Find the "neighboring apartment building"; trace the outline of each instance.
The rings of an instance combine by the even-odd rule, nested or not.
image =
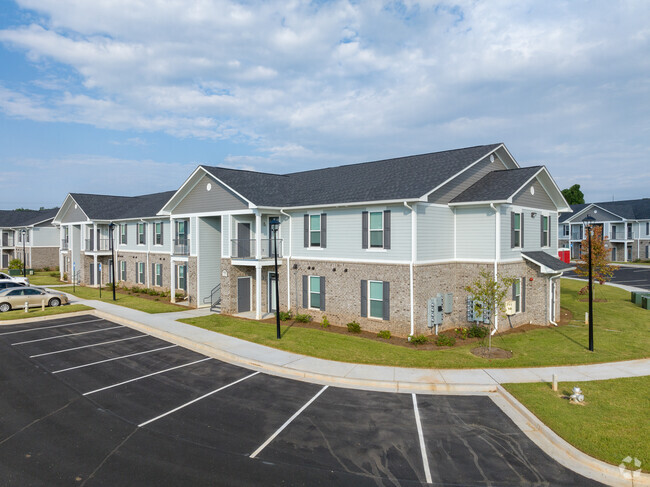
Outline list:
[[[559,276],[570,267],[557,259],[558,213],[572,211],[544,166],[521,168],[502,143],[455,150],[281,175],[199,166],[157,214],[169,220],[175,244],[170,247],[170,284],[173,290],[182,286],[198,306],[220,303],[223,313],[253,312],[259,318],[275,309],[275,281],[271,219],[279,219],[278,245],[281,308],[342,324],[356,319],[366,330],[387,330],[402,336],[427,332],[427,307],[430,298],[451,293],[445,307],[442,329],[468,324],[468,294],[464,288],[476,279],[481,269],[516,278],[511,295],[517,311],[503,326],[552,323],[559,314]]]
[[[0,210],[0,229],[2,237],[0,243],[2,268],[6,269],[11,259],[19,259],[25,263],[25,267],[40,269],[46,267],[56,267],[58,263],[58,229],[51,225],[58,208],[43,210]]]
[[[61,277],[91,286],[95,286],[111,282],[111,265],[110,224],[114,224],[114,246],[117,265],[115,270],[116,282],[123,282],[129,286],[137,285],[155,288],[170,289],[169,267],[172,242],[170,238],[169,218],[156,215],[162,206],[175,192],[166,192],[132,197],[71,193],[66,198],[54,219],[54,223],[60,226],[60,267]]]
[[[584,219],[589,216],[594,218],[592,224],[601,228],[603,236],[607,238],[610,251],[609,257],[611,261],[623,261],[646,260],[650,259],[650,197],[644,199],[604,202],[575,205],[571,206],[573,213],[565,214],[560,217],[559,224],[559,243],[561,247],[571,249],[571,259],[580,259],[583,250],[581,242],[585,238]]]

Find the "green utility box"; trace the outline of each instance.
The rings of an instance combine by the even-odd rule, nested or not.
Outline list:
[[[9,269],[8,272],[10,276],[22,276],[24,270],[20,269]],[[32,269],[26,269],[25,271],[26,275],[34,275],[34,270]]]
[[[649,310],[650,308],[650,296],[643,296],[642,299],[641,307],[644,309]]]

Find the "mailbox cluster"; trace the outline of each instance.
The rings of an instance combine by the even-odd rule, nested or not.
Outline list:
[[[450,314],[453,310],[453,293],[438,293],[435,298],[430,298],[427,302],[427,325],[430,330],[435,326],[435,333],[438,334],[438,326],[443,323],[444,314]]]

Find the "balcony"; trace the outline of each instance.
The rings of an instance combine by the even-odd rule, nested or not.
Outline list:
[[[256,249],[256,239],[231,239],[231,255],[233,259],[255,259]],[[264,259],[274,258],[275,254],[274,243],[273,239],[263,239],[261,242],[261,258]],[[278,258],[282,258],[282,239],[278,239],[277,242]]]
[[[174,240],[174,255],[189,255],[190,251],[190,243],[188,238],[178,238]]]
[[[6,233],[5,232],[2,236],[2,246],[5,247],[13,247],[14,245],[14,239],[13,235],[10,235]]]
[[[69,250],[69,241],[66,239],[62,239],[61,242],[61,250]]]
[[[89,252],[96,251],[110,251],[110,238],[99,238],[97,241],[97,248],[94,247],[95,241],[91,238],[87,238],[85,241],[85,251]]]

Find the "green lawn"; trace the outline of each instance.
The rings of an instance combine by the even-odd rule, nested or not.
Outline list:
[[[49,275],[54,271],[43,272],[45,271],[34,272],[34,275],[28,277],[31,285],[40,286],[57,285],[66,284],[59,280],[59,274],[60,273],[56,272],[56,276]]]
[[[477,344],[433,351],[412,349],[350,335],[337,334],[319,330],[294,327],[282,323],[283,337],[280,341],[275,338],[275,325],[220,315],[214,315],[182,320],[187,323],[228,335],[284,350],[326,359],[356,363],[410,367],[435,368],[517,367],[580,364],[637,359],[650,356],[650,313],[632,304],[629,299],[629,293],[611,286],[598,286],[597,297],[609,299],[607,303],[594,303],[595,330],[594,334],[595,352],[589,352],[586,347],[588,342],[587,328],[584,324],[584,315],[588,303],[578,301],[577,291],[585,284],[565,278],[562,282],[562,306],[572,311],[576,319],[569,326],[551,327],[494,338],[493,345],[513,352],[514,356],[510,359],[492,360],[482,359],[471,354],[469,350]]]
[[[55,307],[46,307],[43,312],[40,307],[38,308],[30,308],[30,311],[26,314],[23,309],[11,311],[4,313],[0,313],[0,321],[4,321],[38,317],[56,315],[82,311],[91,310],[95,308],[79,304],[75,305],[67,305]]]
[[[168,298],[160,298],[160,301],[156,301],[139,297],[138,296],[116,293],[116,301],[112,301],[112,290],[103,288],[101,300],[102,301],[153,314],[158,313],[174,312],[178,311],[187,310],[187,307],[177,305],[165,300]],[[64,288],[65,292],[72,294],[83,299],[100,300],[99,295],[99,289],[81,286],[76,286],[74,292],[72,287]]]
[[[646,377],[615,379],[611,380],[558,384],[558,392],[553,392],[549,384],[540,383],[522,384],[508,384],[503,386],[543,422],[565,440],[589,455],[618,466],[627,455],[641,460],[643,471],[650,472],[650,422],[647,417],[650,412],[650,377]],[[581,388],[585,396],[585,406],[571,404],[559,396],[570,394],[570,390],[577,385]]]

